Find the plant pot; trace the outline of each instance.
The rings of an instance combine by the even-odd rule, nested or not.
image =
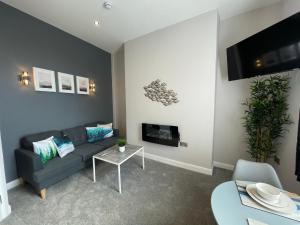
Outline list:
[[[125,146],[119,146],[119,150],[120,152],[124,152],[125,150]]]

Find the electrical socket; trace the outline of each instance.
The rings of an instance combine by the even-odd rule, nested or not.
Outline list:
[[[180,142],[180,146],[184,147],[188,147],[188,143],[186,142]]]
[[[274,160],[279,166],[280,164],[280,158],[276,156],[274,156]]]

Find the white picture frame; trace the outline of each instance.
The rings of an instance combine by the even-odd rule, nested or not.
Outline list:
[[[74,75],[64,73],[60,72],[58,72],[58,82],[59,92],[62,93],[75,93],[75,86],[74,79]]]
[[[53,71],[35,67],[33,67],[33,71],[34,85],[36,91],[49,92],[56,92],[56,87],[55,72]]]
[[[78,76],[76,76],[76,84],[77,92],[78,94],[89,95],[89,78]]]

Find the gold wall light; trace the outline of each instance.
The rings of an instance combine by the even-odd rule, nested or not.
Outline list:
[[[96,86],[94,81],[92,80],[90,80],[89,89],[90,93],[94,94],[96,91]]]
[[[29,85],[31,79],[30,78],[30,74],[29,76],[28,72],[24,71],[18,76],[19,78],[19,80],[22,85],[27,86]]]
[[[257,68],[261,68],[262,66],[262,61],[260,59],[256,59],[255,62],[255,67]]]

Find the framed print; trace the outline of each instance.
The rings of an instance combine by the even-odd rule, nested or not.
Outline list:
[[[74,76],[72,75],[59,72],[58,73],[58,78],[59,92],[64,93],[75,93]]]
[[[89,79],[84,77],[76,76],[76,80],[77,92],[79,94],[84,94],[88,95],[89,93]]]
[[[37,91],[52,92],[56,92],[56,88],[55,75],[54,71],[33,67],[33,73],[35,90]]]

